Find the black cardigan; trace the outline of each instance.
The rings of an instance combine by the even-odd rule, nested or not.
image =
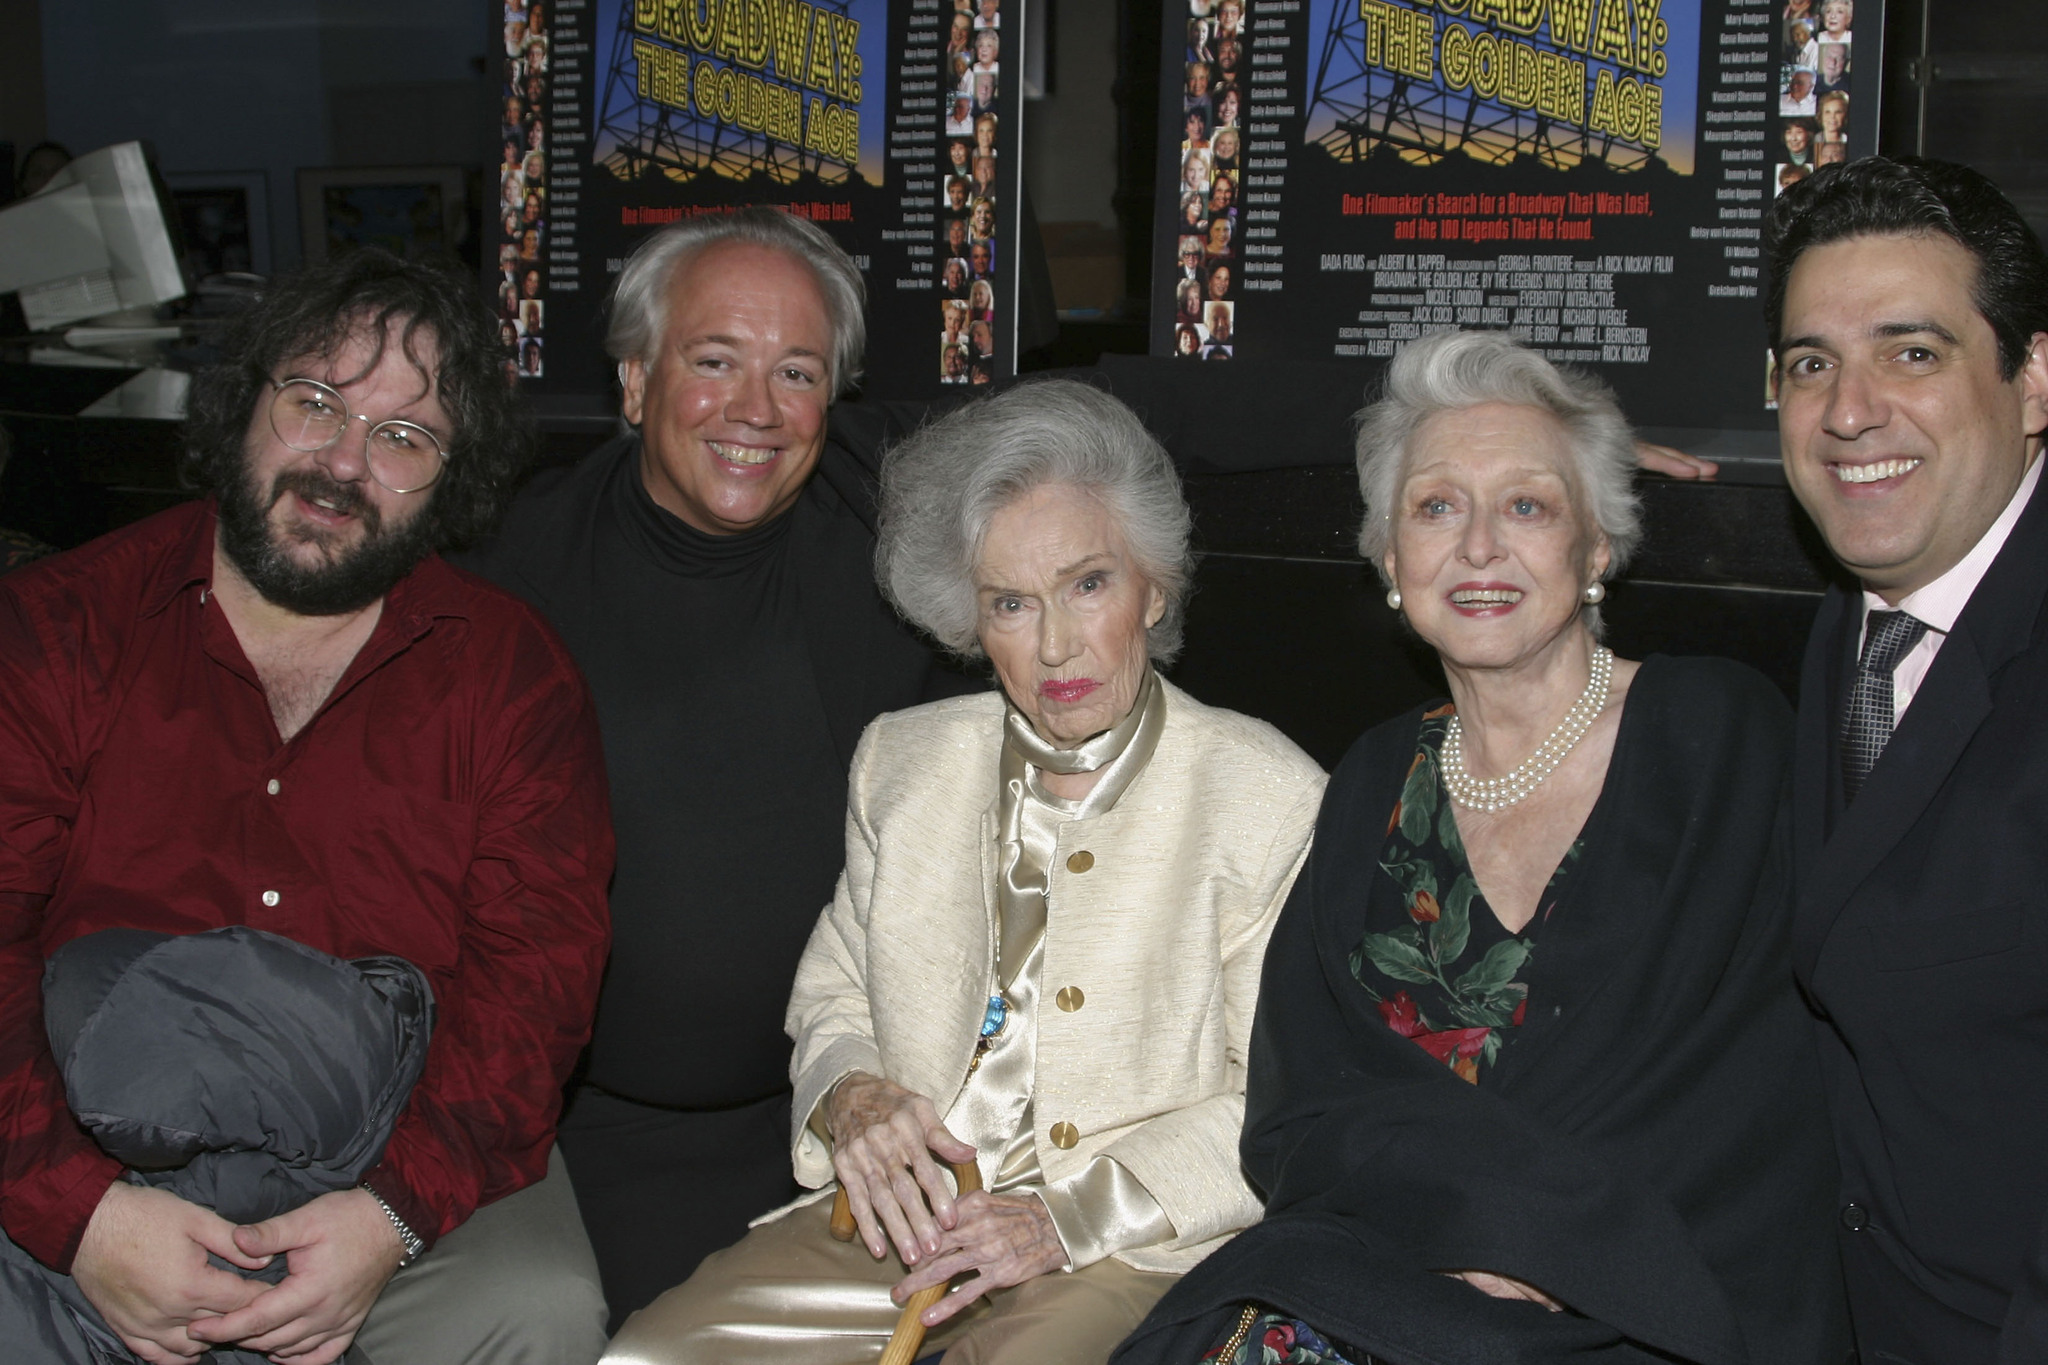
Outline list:
[[[1248,1176],[1269,1195],[1266,1218],[1190,1272],[1114,1358],[1188,1365],[1219,1338],[1238,1303],[1262,1299],[1393,1365],[1553,1361],[1840,1362],[1848,1347],[1831,1226],[1835,1173],[1807,1018],[1790,974],[1788,844],[1782,798],[1792,730],[1788,707],[1764,678],[1729,661],[1650,658],[1631,686],[1605,785],[1585,828],[1583,859],[1530,964],[1528,1013],[1481,1088],[1469,1084],[1387,1027],[1347,964],[1373,898],[1391,905],[1400,892],[1377,865],[1386,823],[1415,750],[1420,710],[1372,730],[1352,748],[1327,789],[1314,847],[1269,946],[1252,1046],[1243,1155]],[[1534,1284],[1570,1306],[1566,1313],[1488,1297],[1436,1269],[1486,1269]]]

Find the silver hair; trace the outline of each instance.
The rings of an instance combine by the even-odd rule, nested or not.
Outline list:
[[[1358,539],[1360,552],[1386,580],[1384,561],[1392,540],[1392,518],[1404,480],[1409,449],[1419,428],[1434,415],[1492,402],[1537,408],[1561,423],[1572,458],[1574,491],[1609,544],[1610,562],[1602,577],[1614,577],[1625,565],[1641,538],[1640,503],[1631,483],[1637,465],[1634,434],[1610,390],[1600,379],[1576,369],[1559,367],[1501,332],[1470,331],[1438,334],[1406,344],[1387,368],[1382,396],[1359,414],[1355,459],[1367,512]],[[1589,607],[1587,623],[1598,633],[1599,612]]]
[[[830,236],[810,222],[780,210],[756,206],[728,214],[704,215],[662,230],[644,240],[627,261],[612,294],[606,349],[619,364],[622,383],[627,360],[652,364],[662,343],[670,287],[679,273],[702,251],[725,242],[740,242],[782,251],[808,265],[823,298],[832,339],[828,361],[834,396],[847,392],[860,380],[865,343],[865,285],[856,264]]]
[[[899,612],[952,651],[969,658],[981,657],[976,572],[989,525],[998,512],[1035,488],[1061,485],[1083,490],[1100,499],[1118,523],[1137,570],[1166,597],[1165,612],[1148,633],[1148,654],[1158,664],[1170,663],[1182,646],[1185,605],[1194,566],[1190,516],[1172,460],[1127,406],[1107,393],[1074,380],[1046,380],[1019,385],[974,401],[924,426],[890,452],[883,463],[876,579]]]

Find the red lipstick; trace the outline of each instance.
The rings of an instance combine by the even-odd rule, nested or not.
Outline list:
[[[1091,678],[1073,679],[1048,679],[1041,682],[1039,690],[1041,696],[1055,702],[1068,704],[1081,700],[1099,687],[1099,682]]]

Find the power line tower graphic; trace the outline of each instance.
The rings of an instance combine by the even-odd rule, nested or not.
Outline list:
[[[1639,147],[1532,110],[1518,110],[1478,95],[1473,89],[1453,91],[1432,80],[1420,80],[1366,63],[1366,21],[1358,4],[1340,0],[1332,8],[1319,51],[1306,124],[1312,140],[1340,162],[1359,162],[1384,145],[1412,164],[1430,166],[1458,150],[1484,163],[1504,164],[1526,156],[1551,169],[1568,170],[1586,160],[1597,160],[1618,171],[1646,167],[1654,154]]]
[[[651,170],[683,182],[707,171],[738,181],[760,174],[778,184],[790,184],[807,175],[826,185],[846,184],[856,172],[843,163],[699,113],[664,105],[639,94],[638,64],[633,45],[654,40],[635,33],[635,0],[620,0],[617,24],[599,108],[596,144],[598,162],[624,182],[635,182]],[[811,0],[813,8],[846,17],[852,0]]]

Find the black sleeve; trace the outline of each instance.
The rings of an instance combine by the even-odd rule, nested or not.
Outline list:
[[[889,448],[953,404],[863,399],[835,404],[830,411],[827,443],[821,458],[817,476],[873,532],[878,520],[879,469]]]

